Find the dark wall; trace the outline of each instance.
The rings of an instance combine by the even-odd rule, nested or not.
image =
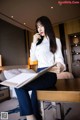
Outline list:
[[[26,42],[25,36],[25,32],[24,30],[13,25],[0,19],[0,53],[2,56],[2,64],[5,65],[20,65],[24,64],[23,65],[27,63],[27,56],[26,58],[27,54],[26,48],[25,44],[26,46],[25,42]]]

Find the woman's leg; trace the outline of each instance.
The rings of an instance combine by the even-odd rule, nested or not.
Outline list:
[[[26,91],[22,88],[18,89],[15,89],[19,103],[20,111],[20,115],[22,116],[26,116],[27,120],[36,120],[36,119],[33,112],[32,104],[30,98],[29,92],[27,89]],[[41,118],[40,120],[42,120]]]
[[[33,112],[37,119],[40,120],[41,120],[42,116],[41,118],[40,112],[40,108],[39,103],[37,99],[36,90],[39,90],[46,89],[50,88],[54,86],[57,80],[57,77],[55,73],[48,72],[46,73],[45,74],[41,76],[37,79],[31,82],[27,85],[26,84],[25,89],[28,88],[32,90],[31,100],[33,109]]]
[[[15,89],[19,103],[20,111],[20,115],[22,116],[29,115],[33,114],[32,104],[30,98],[28,91],[29,90],[25,90],[22,88],[16,89],[15,87]]]
[[[40,103],[37,99],[37,95],[35,90],[32,90],[31,99],[33,109],[33,113],[37,120],[42,120],[41,112],[40,107]]]
[[[57,78],[55,73],[52,73],[48,72],[46,73],[35,80],[31,82],[19,89],[15,89],[17,94],[20,106],[21,110],[20,108],[21,115],[30,115],[34,114],[36,116],[37,120],[41,120],[41,118],[40,114],[38,100],[37,102],[36,90],[45,89],[47,89],[54,86],[56,82]],[[28,91],[30,90],[34,91],[32,92],[32,96],[30,100],[30,97]]]

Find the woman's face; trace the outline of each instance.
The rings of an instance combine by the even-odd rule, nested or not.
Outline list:
[[[43,25],[39,22],[37,24],[37,29],[38,33],[42,36],[45,36],[45,29]]]

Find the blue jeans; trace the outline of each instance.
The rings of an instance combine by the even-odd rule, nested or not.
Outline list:
[[[16,87],[15,89],[19,103],[20,109],[20,115],[22,116],[34,114],[37,120],[42,120],[42,118],[40,114],[40,108],[39,103],[37,99],[36,90],[43,90],[48,89],[52,87],[56,84],[57,78],[56,74],[55,73],[47,72],[46,73],[39,77],[33,81],[18,89]],[[29,91],[32,90],[31,98],[30,99]],[[38,68],[38,72],[40,71]]]

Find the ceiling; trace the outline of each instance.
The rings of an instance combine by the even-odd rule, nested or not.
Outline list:
[[[4,0],[0,0],[0,18],[20,27],[24,29],[29,29],[27,30],[34,31],[35,29],[35,21],[38,17],[43,16],[48,16],[50,19],[53,25],[62,23],[67,21],[70,20],[78,18],[80,18],[80,4],[79,0],[74,0],[74,3],[73,3],[69,0],[70,3],[68,3],[68,0],[67,1],[67,3],[64,3],[65,0]],[[53,7],[53,9],[50,8]],[[13,16],[13,18],[10,17]],[[25,25],[23,24],[26,23]],[[63,3],[61,2],[63,1]]]

